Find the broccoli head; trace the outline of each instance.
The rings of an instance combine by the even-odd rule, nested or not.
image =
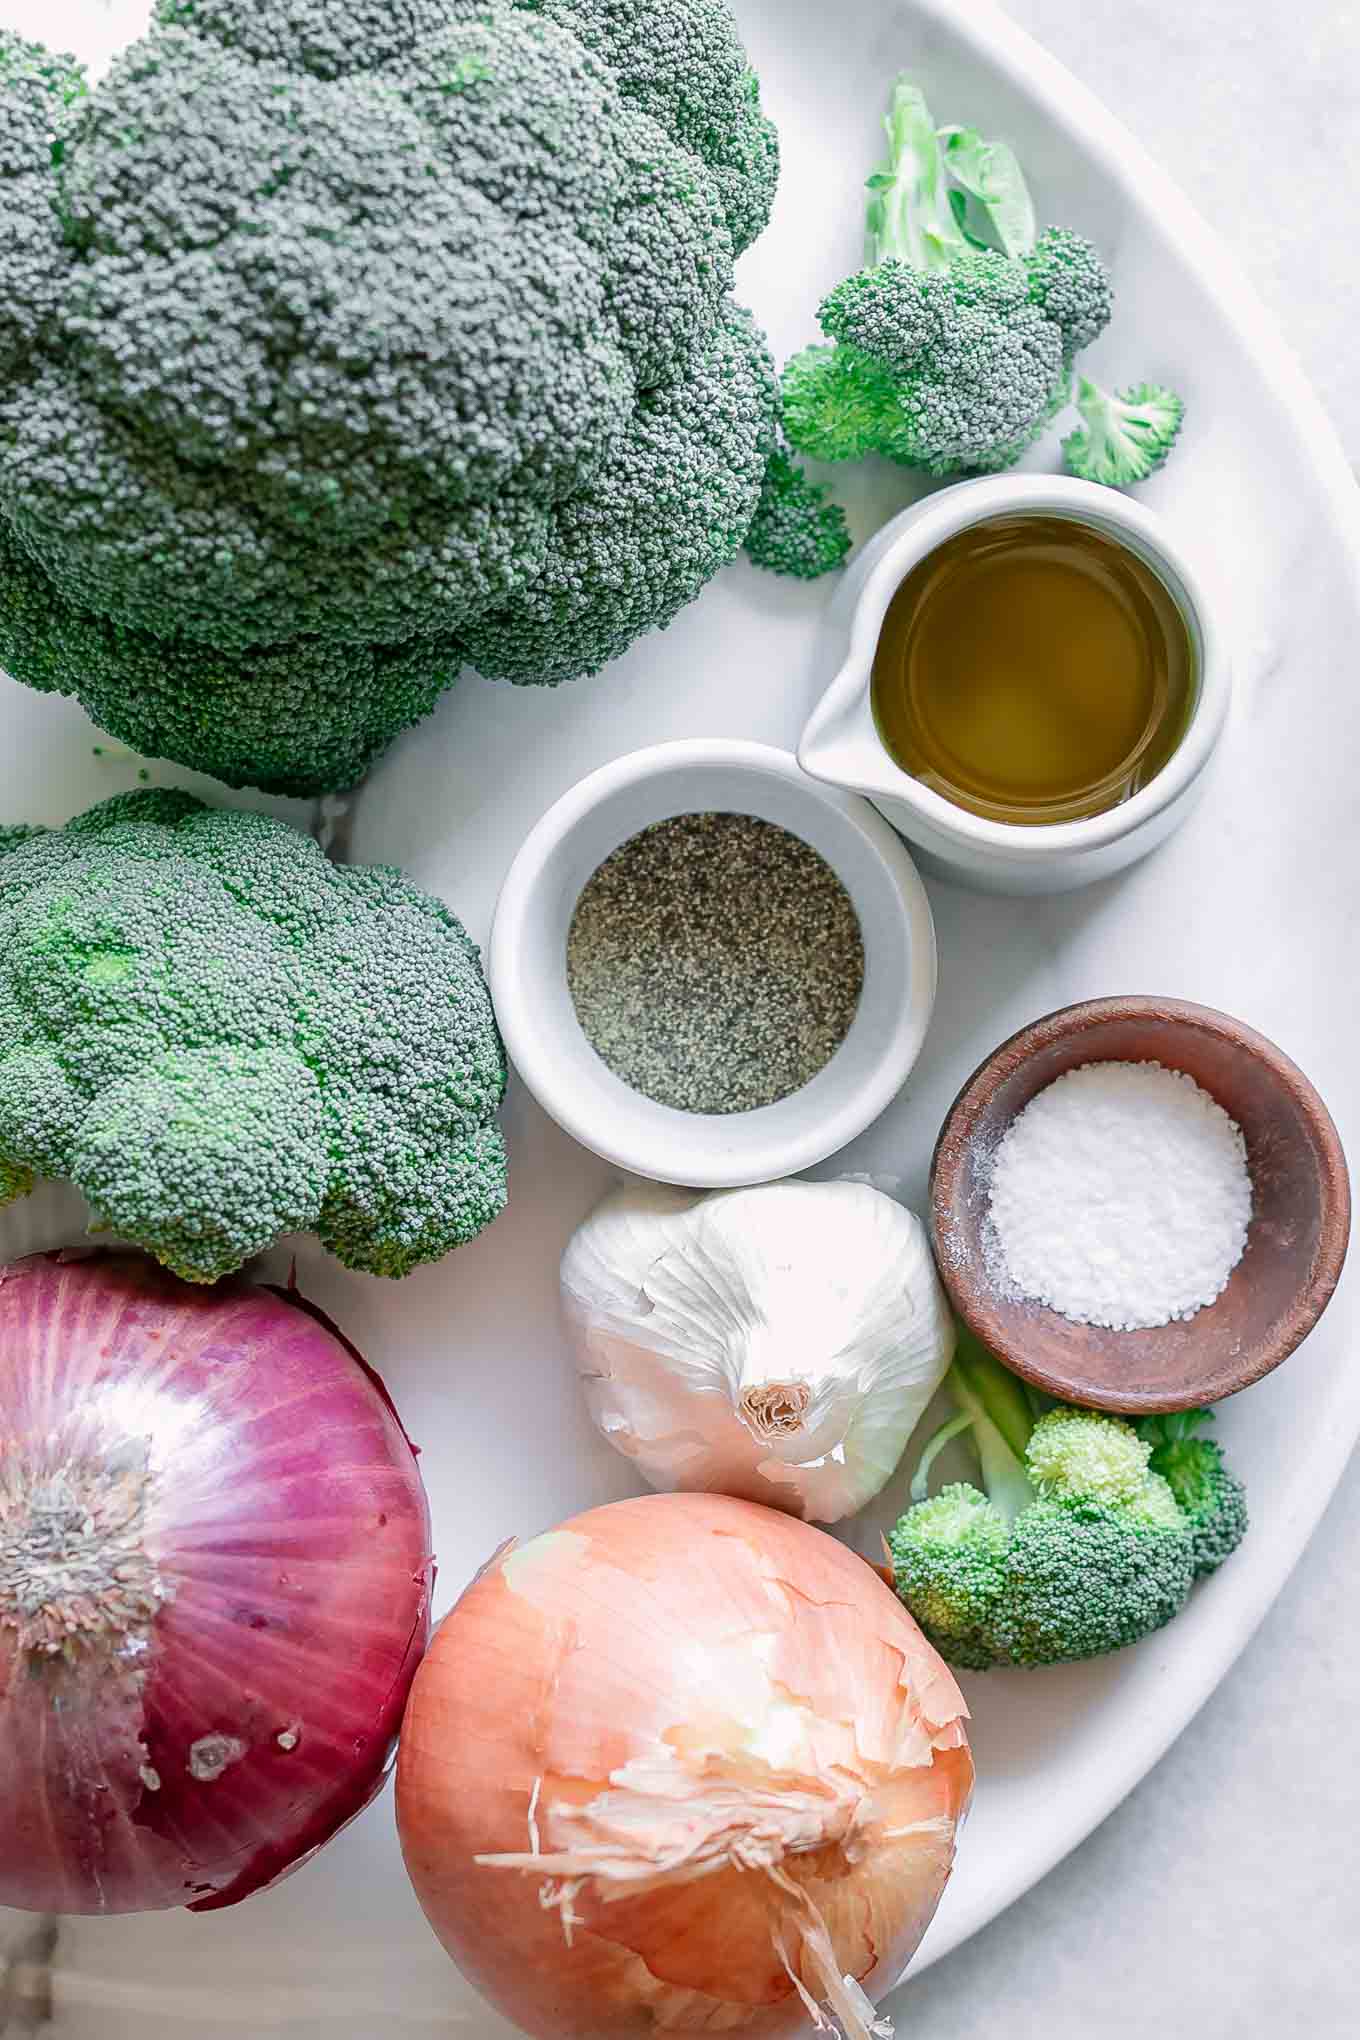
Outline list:
[[[996,471],[1013,465],[1066,401],[1072,357],[1104,328],[1113,305],[1108,273],[1091,244],[1069,230],[1054,228],[1034,237],[1033,207],[1011,151],[962,130],[947,131],[945,146],[920,91],[907,79],[898,80],[885,125],[891,146],[889,163],[870,180],[867,266],[824,298],[818,320],[831,346],[817,345],[796,356],[785,370],[783,394],[789,440],[800,453],[831,461],[877,455],[937,475]],[[971,209],[1000,245],[988,246],[967,225]]]
[[[208,1282],[237,1269],[286,1231],[313,1231],[346,1266],[396,1277],[474,1237],[505,1204],[505,1153],[496,1117],[506,1081],[505,1060],[475,948],[451,912],[390,869],[332,866],[309,837],[261,815],[211,809],[185,793],[149,789],[110,799],[58,829],[0,833],[0,1197],[23,1195],[39,1177],[71,1178],[105,1228],[144,1248],[185,1279]]]
[[[778,152],[724,0],[665,0],[646,10],[608,0],[161,0],[153,29],[87,94],[77,70],[0,30],[0,192],[20,223],[0,244],[0,660],[29,684],[78,694],[100,725],[145,753],[172,757],[233,782],[304,794],[346,786],[486,645],[495,670],[531,682],[590,673],[677,612],[739,548],[757,501],[775,421],[775,378],[762,335],[730,301],[733,260],[769,216]]]
[[[959,1667],[1030,1666],[1086,1659],[1119,1649],[1162,1627],[1182,1609],[1195,1579],[1234,1549],[1245,1522],[1243,1492],[1216,1452],[1175,1419],[1151,1420],[1137,1427],[1117,1417],[1060,1405],[1039,1417],[1020,1385],[967,1334],[962,1334],[947,1383],[962,1412],[928,1444],[912,1486],[914,1502],[889,1538],[898,1594],[945,1657]],[[943,1444],[967,1429],[978,1451],[986,1491],[957,1483],[928,1499],[929,1470]]]

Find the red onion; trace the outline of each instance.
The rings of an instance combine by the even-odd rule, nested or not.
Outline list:
[[[863,2040],[891,2032],[872,2007],[898,1978],[931,1919],[948,1876],[973,1777],[961,1696],[946,1667],[874,1568],[823,1533],[763,1506],[712,1495],[666,1494],[597,1508],[489,1564],[443,1624],[414,1684],[398,1762],[397,1813],[405,1859],[422,1907],[444,1946],[487,1998],[537,2040],[647,2040],[684,2032],[789,2040],[813,2027]]]
[[[428,1508],[413,1449],[379,1380],[331,1326],[297,1298],[236,1282],[204,1292],[135,1257],[38,1255],[0,1272],[0,1906],[56,1912],[105,1913],[232,1905],[288,1873],[366,1805],[382,1785],[410,1683],[427,1642],[432,1570]]]

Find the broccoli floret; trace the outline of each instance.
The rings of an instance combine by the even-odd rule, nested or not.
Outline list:
[[[1145,382],[1118,393],[1107,392],[1085,377],[1079,379],[1075,402],[1082,424],[1062,441],[1065,463],[1073,476],[1117,488],[1131,487],[1147,479],[1164,465],[1176,442],[1184,420],[1185,408],[1180,396],[1163,387]]]
[[[888,1539],[897,1590],[933,1643],[958,1667],[986,1670],[996,1662],[996,1613],[1007,1590],[1007,1554],[1012,1529],[1005,1515],[974,1486],[955,1482],[904,1514]]]
[[[782,443],[770,454],[755,518],[746,536],[746,551],[754,566],[788,577],[810,580],[843,566],[852,542],[845,513],[826,485],[815,483]]]
[[[775,384],[760,336],[730,305],[733,257],[767,219],[778,157],[725,0],[667,0],[645,9],[607,0],[161,0],[156,23],[90,95],[63,64],[0,32],[0,193],[21,229],[0,239],[0,541],[12,570],[0,578],[0,661],[30,685],[77,694],[98,722],[126,742],[239,783],[304,794],[347,786],[486,644],[519,637],[521,680],[578,678],[672,617],[739,548],[756,506],[775,417]]]
[[[73,58],[54,55],[0,27],[0,218],[3,222],[0,303],[0,402],[5,398],[7,380],[22,368],[32,349],[47,332],[61,301],[63,260],[62,228],[52,205],[53,174],[61,159],[74,108],[86,90],[82,69]]]
[[[1218,1443],[1198,1435],[1201,1425],[1215,1421],[1212,1410],[1202,1409],[1139,1420],[1138,1432],[1151,1448],[1150,1465],[1166,1482],[1191,1528],[1196,1576],[1204,1577],[1216,1570],[1240,1545],[1249,1526],[1245,1486],[1226,1464]]]
[[[518,0],[522,4],[561,24],[608,65],[625,97],[706,166],[720,194],[736,255],[744,252],[768,224],[779,175],[779,142],[775,126],[761,110],[759,89],[727,0]]]
[[[313,1231],[346,1266],[396,1277],[474,1237],[505,1204],[505,1154],[496,1118],[507,1070],[476,950],[451,912],[390,869],[331,866],[311,839],[265,816],[212,809],[185,793],[149,789],[112,798],[55,831],[8,830],[0,838],[0,1196],[22,1195],[38,1177],[71,1178],[103,1227],[146,1249],[184,1278],[206,1283],[235,1270],[285,1231]]]
[[[666,625],[741,547],[751,523],[763,476],[776,394],[774,366],[763,337],[747,312],[729,302],[722,324],[684,376],[645,395],[594,483],[558,511],[550,552],[534,582],[511,606],[478,619],[462,632],[468,656],[482,674],[524,684],[556,684],[602,668],[647,627]]]
[[[898,1594],[945,1657],[960,1667],[1029,1666],[1085,1659],[1124,1647],[1171,1621],[1185,1603],[1196,1576],[1231,1549],[1242,1489],[1220,1462],[1177,1457],[1192,1440],[1187,1432],[1132,1425],[1117,1417],[1060,1405],[1039,1417],[1024,1390],[968,1333],[962,1333],[947,1383],[962,1412],[926,1446],[912,1486],[913,1503],[889,1539]],[[944,1444],[966,1429],[978,1452],[986,1492],[958,1484],[927,1500],[929,1470]]]
[[[1113,293],[1109,272],[1090,242],[1070,230],[1051,225],[1040,235],[1026,261],[1030,301],[1061,330],[1066,363],[1093,342],[1108,325],[1113,312]]]
[[[22,824],[0,825],[0,855],[35,836],[46,833],[42,825]]]
[[[944,148],[920,89],[903,77],[895,86],[888,117],[889,163],[869,181],[867,266],[824,298],[818,320],[833,347],[816,346],[795,357],[785,371],[783,395],[789,440],[797,451],[821,459],[857,459],[871,453],[938,475],[1001,470],[1014,464],[1066,401],[1071,357],[1103,327],[1112,307],[1108,274],[1091,244],[1067,230],[1052,228],[1034,240],[1033,207],[1011,151],[964,130],[947,130]],[[967,225],[971,207],[1001,246],[984,246]]]
[[[1058,327],[1027,302],[1023,268],[999,254],[965,251],[945,269],[925,273],[890,255],[830,293],[820,309],[820,322],[828,336],[889,375],[900,423],[890,418],[879,451],[902,463],[938,474],[992,471],[1013,465],[1047,421],[1054,392],[1062,377],[1062,339]]]
[[[993,1628],[998,1663],[1032,1666],[1089,1659],[1123,1648],[1167,1624],[1184,1606],[1195,1577],[1184,1522],[1166,1526],[1142,1520],[1135,1512],[1068,1497],[1063,1500],[1039,1498],[1016,1521],[1007,1552],[1007,1584]]]
[[[893,448],[906,448],[908,430],[890,371],[855,348],[814,344],[791,359],[783,370],[782,406],[789,442],[810,458],[827,462],[856,461],[879,451],[894,458]]]

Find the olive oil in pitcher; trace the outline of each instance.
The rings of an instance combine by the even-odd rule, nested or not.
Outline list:
[[[901,584],[884,621],[874,665],[872,699],[880,739],[900,767],[955,805],[997,822],[1033,825],[1059,823],[1101,814],[1131,798],[1166,765],[1186,732],[1195,697],[1195,654],[1184,618],[1169,590],[1141,558],[1101,530],[1058,515],[1013,515],[990,520],[956,535],[919,563]]]

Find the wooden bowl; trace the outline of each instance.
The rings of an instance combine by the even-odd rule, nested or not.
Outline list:
[[[1258,1381],[1290,1355],[1316,1323],[1336,1287],[1347,1254],[1351,1195],[1344,1152],[1333,1120],[1308,1079],[1277,1047],[1243,1023],[1207,1008],[1173,1000],[1129,997],[1090,1001],[1060,1010],[1026,1027],[996,1050],[965,1085],[944,1123],[931,1171],[931,1228],[941,1276],[960,1317],[987,1347],[1022,1378],[1065,1401],[1129,1413],[1183,1409],[1216,1402]],[[1221,1297],[1190,1319],[1150,1330],[1118,1331],[1072,1322],[1043,1304],[1006,1297],[994,1286],[984,1252],[990,1162],[1011,1120],[1050,1082],[1076,1067],[1098,1061],[1153,1061],[1188,1074],[1229,1113],[1244,1133],[1253,1189],[1253,1213],[1244,1254]]]

